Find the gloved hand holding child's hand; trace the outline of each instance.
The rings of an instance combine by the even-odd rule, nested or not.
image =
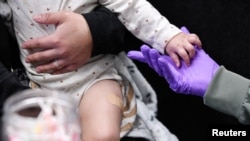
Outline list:
[[[175,92],[180,93],[195,95],[203,97],[207,89],[207,88],[219,66],[213,59],[209,57],[209,55],[205,53],[203,49],[196,49],[196,55],[193,59],[190,66],[188,68],[182,60],[182,65],[178,68],[177,68],[169,56],[165,55],[161,55],[156,49],[152,49],[146,45],[142,45],[144,46],[141,46],[141,51],[129,51],[127,55],[128,55],[129,58],[137,60],[146,63],[152,68],[161,76],[165,78],[169,84],[171,89]],[[181,28],[183,32],[189,33],[187,29],[184,27]]]

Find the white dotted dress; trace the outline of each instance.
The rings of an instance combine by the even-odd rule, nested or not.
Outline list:
[[[105,79],[113,79],[122,82],[123,80],[121,76],[126,76],[133,88],[136,95],[136,99],[134,98],[132,107],[136,106],[137,102],[137,114],[128,120],[124,120],[121,127],[129,123],[135,124],[134,128],[121,133],[121,137],[125,136],[140,137],[144,137],[150,140],[163,141],[174,141],[179,140],[171,132],[156,119],[157,105],[156,95],[154,91],[135,66],[131,60],[127,58],[123,52],[117,56],[111,55],[101,55],[91,58],[87,64],[75,71],[58,75],[52,75],[45,73],[36,73],[33,66],[25,62],[24,59],[30,52],[34,52],[38,50],[24,50],[20,48],[21,56],[21,60],[25,67],[28,75],[30,79],[44,89],[50,89],[62,91],[73,95],[77,102],[79,102],[83,94],[90,86],[98,81]],[[41,13],[65,10],[73,11],[79,13],[91,12],[98,4],[104,5],[105,6],[114,12],[118,13],[118,17],[127,28],[132,33],[138,38],[147,43],[158,50],[163,53],[166,44],[172,37],[181,32],[178,28],[169,23],[167,19],[164,17],[145,0],[62,0],[7,0],[8,3],[13,13],[13,20],[16,37],[20,46],[25,41],[34,38],[49,35],[55,31],[55,25],[42,25],[38,24],[31,19],[33,15]]]

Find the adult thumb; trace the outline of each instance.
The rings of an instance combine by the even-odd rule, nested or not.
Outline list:
[[[37,22],[41,24],[56,24],[60,23],[62,19],[61,17],[63,13],[57,12],[49,12],[51,13],[46,13],[40,14],[33,16],[33,19]]]

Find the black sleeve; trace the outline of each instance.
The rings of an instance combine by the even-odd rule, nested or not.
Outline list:
[[[82,14],[85,18],[89,26],[93,41],[93,47],[92,56],[94,56],[100,54],[108,54],[106,53],[116,54],[124,50],[125,41],[125,37],[128,31],[127,30],[124,25],[120,22],[116,14],[111,12],[111,11],[106,8],[102,6],[100,6],[90,13]]]
[[[18,68],[22,67],[22,65],[19,56],[19,51],[17,42],[15,37],[14,37],[10,34],[7,26],[5,26],[4,22],[5,22],[3,18],[0,17],[0,37],[1,41],[0,46],[0,61],[5,67],[9,69],[12,68]]]
[[[11,73],[0,61],[0,115],[2,114],[2,110],[4,102],[8,97],[19,91],[28,89],[29,87],[22,84],[14,73]]]

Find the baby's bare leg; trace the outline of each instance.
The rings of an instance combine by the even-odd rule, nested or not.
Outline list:
[[[81,119],[81,125],[83,130],[82,133],[83,141],[120,141],[120,126],[122,119],[122,112],[121,108],[122,104],[122,94],[120,85],[116,81],[110,80],[103,80],[96,83],[87,90],[82,99],[80,103],[79,112]]]

